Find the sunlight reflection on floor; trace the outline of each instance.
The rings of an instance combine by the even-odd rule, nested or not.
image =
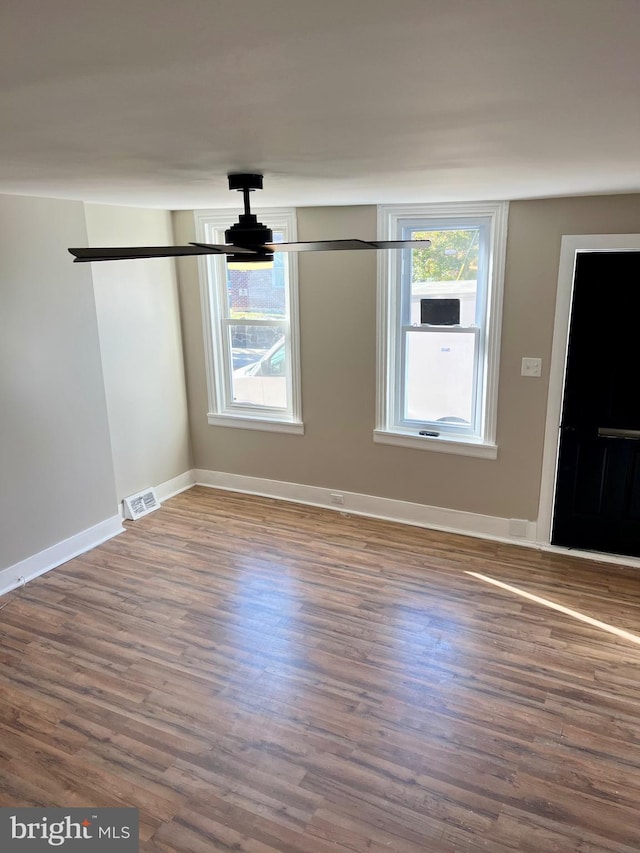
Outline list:
[[[640,637],[625,630],[616,627],[546,599],[482,574],[466,570],[465,574],[469,575],[534,602],[572,617],[578,620],[640,645]]]

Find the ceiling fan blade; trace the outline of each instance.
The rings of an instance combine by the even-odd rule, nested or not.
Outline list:
[[[420,249],[425,249],[431,247],[431,240],[426,239],[422,240],[405,240],[383,241],[372,241],[377,249],[399,249],[403,248]]]
[[[332,251],[341,250],[384,249],[415,248],[427,248],[431,245],[431,241],[427,240],[374,241],[367,241],[356,239],[343,239],[341,240],[329,240],[305,242],[281,243],[270,243],[264,244],[264,248],[274,252]]]
[[[74,257],[74,263],[100,261],[132,259],[142,259],[160,257],[175,257],[196,255],[229,253],[229,247],[225,246],[191,244],[186,246],[121,247],[87,248],[72,248],[68,250]]]

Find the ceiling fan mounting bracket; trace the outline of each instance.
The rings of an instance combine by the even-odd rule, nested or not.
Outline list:
[[[246,190],[250,191],[258,189],[263,189],[263,175],[259,174],[237,173],[228,175],[229,190],[238,190],[242,191]]]

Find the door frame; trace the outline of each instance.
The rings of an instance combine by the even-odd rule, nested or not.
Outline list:
[[[549,377],[549,382],[538,517],[536,527],[538,544],[550,546],[559,446],[559,431],[562,409],[571,307],[572,302],[576,255],[580,252],[640,251],[640,234],[590,234],[586,235],[562,235],[552,350]]]

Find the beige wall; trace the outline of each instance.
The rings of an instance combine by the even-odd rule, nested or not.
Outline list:
[[[92,268],[117,495],[118,499],[174,478],[191,468],[187,409],[175,267],[172,258],[92,264]],[[171,215],[165,211],[86,204],[86,217],[89,246],[172,245]]]
[[[117,511],[91,272],[87,266],[74,265],[65,247],[87,245],[83,204],[74,202],[0,196],[0,568],[5,568],[114,515]]]
[[[537,515],[560,243],[563,234],[640,232],[640,195],[625,195],[512,202],[510,208],[501,357],[498,423],[498,458],[494,461],[374,444],[375,396],[376,254],[363,252],[303,254],[299,256],[304,437],[209,426],[206,422],[207,399],[196,262],[192,259],[179,261],[188,389],[195,467],[363,493],[506,518],[536,519]],[[366,238],[376,234],[375,207],[302,208],[298,212],[299,240],[353,237]],[[191,212],[174,213],[175,234],[179,243],[195,239]],[[538,380],[519,376],[522,356],[538,356],[543,358],[543,377]]]

